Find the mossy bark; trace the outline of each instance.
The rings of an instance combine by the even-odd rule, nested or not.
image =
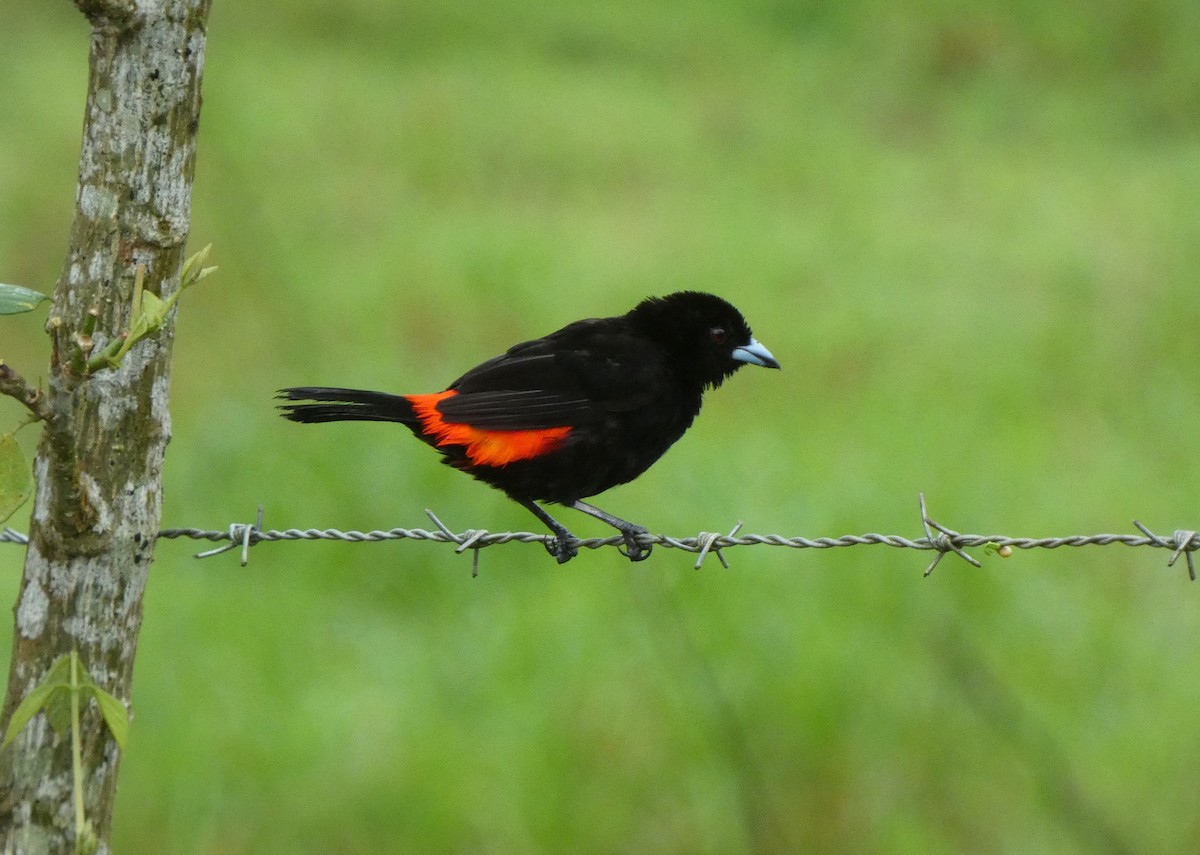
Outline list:
[[[36,493],[22,584],[15,608],[13,655],[1,721],[7,724],[20,700],[39,683],[55,660],[75,649],[96,683],[128,705],[146,581],[160,523],[162,462],[171,429],[167,404],[173,324],[133,348],[118,367],[86,376],[80,354],[129,328],[136,268],[145,266],[144,288],[165,297],[178,287],[187,238],[209,0],[75,0],[92,25],[89,80],[74,221],[66,260],[56,287],[48,328],[51,350],[46,401],[49,411],[34,466]],[[57,734],[39,713],[0,758],[0,852],[72,852],[75,842],[70,734]],[[107,851],[120,754],[93,701],[82,710],[82,748],[85,813],[100,840],[100,851]],[[94,324],[91,343],[81,334]]]

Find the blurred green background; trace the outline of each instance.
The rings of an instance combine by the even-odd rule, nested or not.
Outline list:
[[[220,273],[186,296],[177,329],[164,524],[222,529],[265,505],[267,527],[422,528],[430,506],[454,529],[537,530],[526,511],[447,469],[403,430],[382,424],[301,428],[275,417],[273,390],[302,383],[435,392],[475,362],[578,317],[620,313],[647,295],[697,287],[734,300],[785,371],[744,371],[712,396],[695,428],[647,477],[603,496],[604,508],[676,536],[727,529],[814,536],[876,531],[919,536],[917,491],[926,492],[933,517],[961,531],[1033,536],[1197,527],[1196,435],[1200,420],[1200,5],[1191,0],[992,3],[582,0],[576,3],[216,0],[211,18],[191,245],[212,244]],[[819,551],[729,549],[730,571],[663,548],[637,566],[604,549],[557,568],[536,544],[485,550],[476,580],[468,557],[426,543],[261,545],[243,570],[233,555],[194,562],[198,544],[161,542],[150,581],[113,842],[117,853],[583,853],[1195,851],[1197,839],[1200,590],[1164,552],[1117,546],[987,557],[979,570],[950,555],[927,580],[928,554],[874,547]],[[85,87],[88,27],[67,0],[14,0],[0,17],[0,280],[51,289],[66,251]],[[42,316],[3,320],[0,356],[34,379],[47,364]],[[0,600],[13,601],[22,550],[0,546]],[[564,511],[577,534],[606,535],[603,525]],[[0,429],[17,423],[21,409],[2,400]]]

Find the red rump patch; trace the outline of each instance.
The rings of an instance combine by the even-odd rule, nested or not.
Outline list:
[[[489,430],[477,428],[467,424],[446,422],[436,406],[439,402],[458,393],[452,390],[436,393],[405,396],[421,421],[425,435],[434,437],[436,447],[463,446],[467,456],[475,465],[502,466],[512,462],[532,458],[554,450],[571,431],[571,427],[567,426],[535,430]]]

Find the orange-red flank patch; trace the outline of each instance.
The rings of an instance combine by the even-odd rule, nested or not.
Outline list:
[[[534,430],[489,430],[477,428],[467,424],[446,422],[436,406],[440,401],[458,393],[451,390],[438,393],[405,396],[411,403],[424,428],[425,435],[434,437],[437,447],[455,445],[465,447],[466,456],[476,465],[502,466],[515,461],[533,458],[557,448],[572,429],[568,426]]]

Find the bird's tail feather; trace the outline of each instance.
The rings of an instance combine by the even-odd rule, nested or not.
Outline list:
[[[411,403],[406,397],[373,391],[325,387],[295,387],[280,390],[277,397],[282,400],[299,403],[287,403],[280,405],[284,417],[295,422],[308,423],[320,423],[336,421],[372,421],[397,422],[411,426],[419,424],[419,419],[414,411]]]

